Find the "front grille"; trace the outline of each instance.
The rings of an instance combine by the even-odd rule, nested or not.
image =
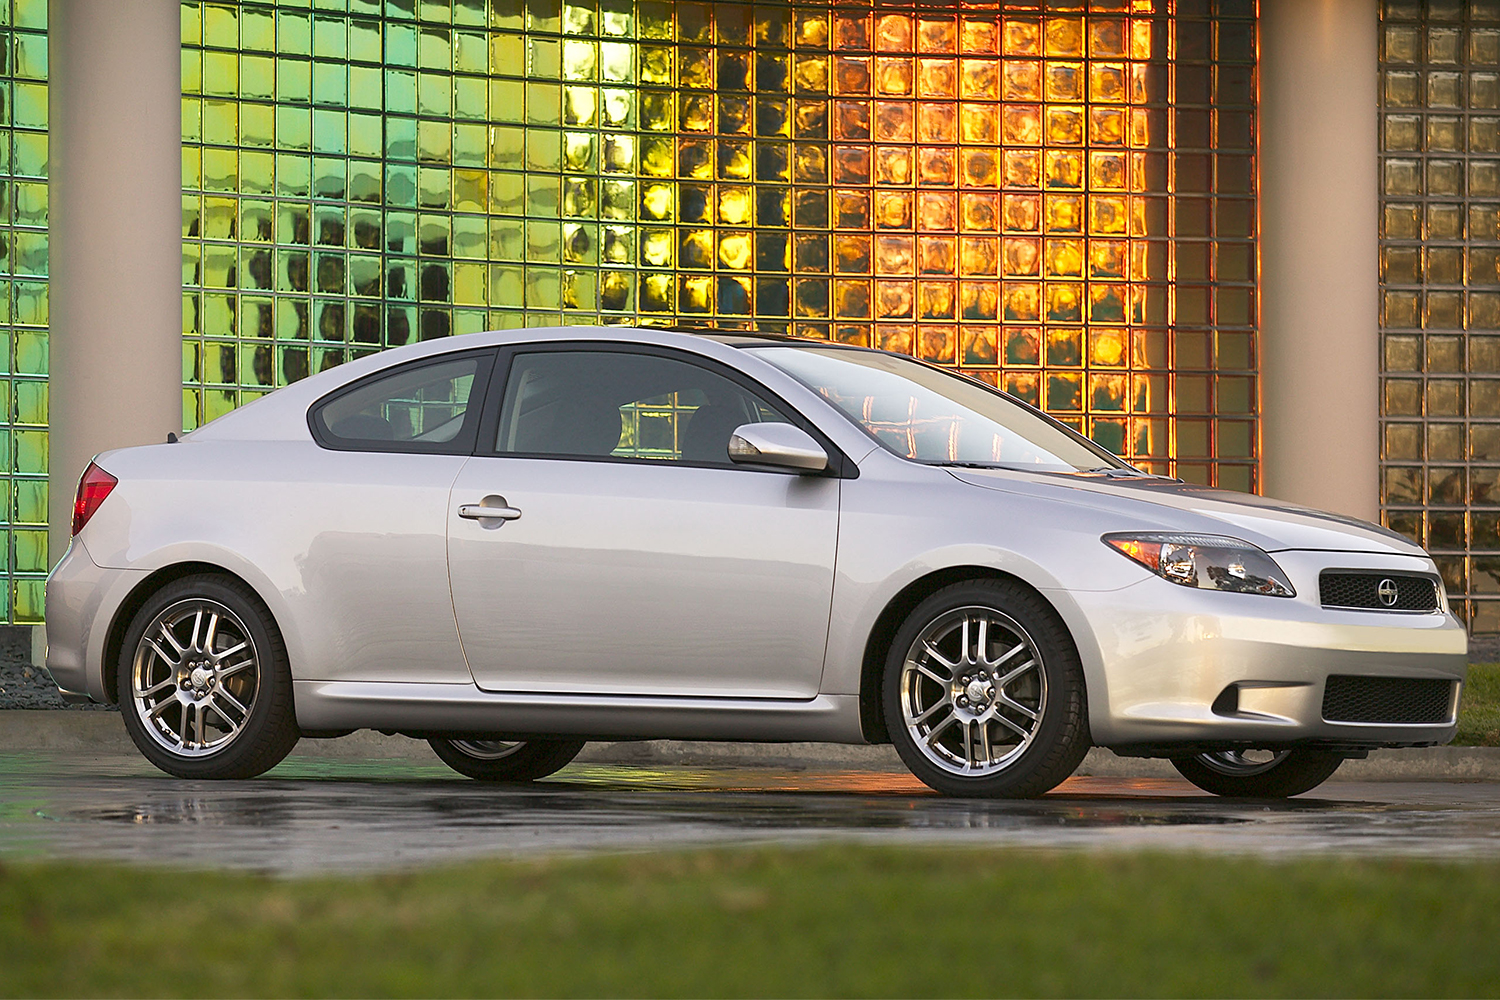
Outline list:
[[[1327,678],[1321,714],[1325,721],[1336,722],[1390,724],[1446,724],[1451,722],[1452,681],[1440,679],[1332,675]]]
[[[1400,574],[1345,571],[1324,571],[1320,576],[1320,599],[1323,606],[1330,607],[1384,611],[1433,612],[1440,606],[1437,582],[1432,577]],[[1382,583],[1394,584],[1396,593],[1395,600],[1388,603],[1381,596]]]

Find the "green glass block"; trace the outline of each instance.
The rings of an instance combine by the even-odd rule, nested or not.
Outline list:
[[[195,49],[184,49],[181,54],[181,89],[184,94],[200,94],[202,87],[202,53]]]
[[[11,286],[13,300],[12,313],[12,321],[19,324],[46,327],[49,321],[49,308],[48,285],[42,282],[28,281],[14,281]]]
[[[277,12],[276,48],[279,54],[307,56],[312,55],[312,27],[311,14],[283,8]]]
[[[202,40],[202,16],[201,5],[196,2],[182,2],[180,6],[180,28],[183,45],[200,45]],[[0,23],[8,23],[9,10],[0,10]]]
[[[201,423],[200,412],[201,404],[199,391],[191,388],[184,388],[182,394],[182,422],[184,432],[196,429]]]
[[[48,273],[49,252],[48,247],[48,235],[44,232],[35,232],[19,231],[15,235],[15,248],[11,266],[12,272],[18,275],[24,275],[46,277]]]
[[[239,14],[240,48],[246,50],[271,52],[276,48],[276,27],[274,13],[268,8],[247,5],[240,7]]]
[[[352,62],[380,63],[382,57],[382,26],[380,21],[355,18],[349,21],[348,47],[349,57]]]
[[[18,429],[11,432],[14,450],[14,469],[16,473],[46,476],[49,464],[48,432],[44,430],[26,430]]]
[[[278,340],[306,340],[310,338],[309,305],[307,299],[283,297],[279,296],[275,299],[276,309],[276,336]],[[277,384],[285,384],[283,380]]]
[[[316,59],[325,60],[346,61],[348,54],[348,21],[343,17],[320,15],[315,15],[313,26],[313,54]]]
[[[14,582],[13,620],[18,624],[29,624],[43,622],[45,596],[45,579],[21,579]],[[28,560],[40,559],[41,565],[37,572],[45,572],[47,555],[46,544],[46,533],[39,532],[40,540],[34,544],[39,545],[39,551],[27,550]],[[17,540],[17,568],[20,569],[21,541]]]

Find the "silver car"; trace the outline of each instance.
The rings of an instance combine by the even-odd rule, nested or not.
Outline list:
[[[425,738],[454,769],[478,780],[531,781],[564,767],[588,739],[892,742],[915,775],[944,794],[1035,797],[1066,779],[1093,744],[1127,755],[1169,757],[1191,782],[1220,795],[1287,796],[1307,791],[1373,747],[1437,745],[1453,737],[1467,645],[1433,562],[1419,546],[1374,524],[1141,473],[1041,412],[987,386],[899,355],[820,342],[650,330],[569,328],[477,334],[384,351],[286,387],[171,443],[102,453],[81,477],[71,545],[47,582],[48,668],[66,697],[119,704],[133,741],[157,767],[187,778],[245,778],[272,768],[301,737],[336,737],[365,727]]]

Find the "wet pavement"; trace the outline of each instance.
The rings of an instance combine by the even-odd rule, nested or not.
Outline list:
[[[875,843],[932,843],[1040,848],[1184,850],[1280,856],[1321,853],[1475,859],[1500,857],[1500,785],[1491,783],[1333,782],[1287,803],[1219,800],[1174,779],[1076,777],[1040,800],[1015,802],[953,800],[932,794],[907,774],[876,771],[800,771],[744,767],[695,768],[578,764],[530,787],[487,786],[460,778],[438,763],[293,757],[260,779],[240,782],[190,782],[165,777],[141,759],[61,751],[0,754],[0,859],[65,858],[257,871],[284,875],[405,868],[485,856],[643,850],[682,846],[839,840]]]

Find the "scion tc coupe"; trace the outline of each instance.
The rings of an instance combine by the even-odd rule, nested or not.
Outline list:
[[[102,453],[82,474],[70,545],[47,584],[48,670],[68,698],[118,703],[133,741],[157,767],[187,778],[246,778],[276,765],[301,737],[333,737],[366,727],[423,738],[455,770],[481,780],[531,780],[561,769],[589,739],[892,742],[914,774],[939,792],[969,796],[1037,796],[1065,780],[1093,744],[1127,755],[1168,757],[1191,782],[1220,795],[1288,796],[1309,790],[1372,747],[1438,745],[1453,737],[1467,643],[1431,558],[1411,541],[1370,523],[1143,473],[1013,396],[905,356],[820,342],[633,329],[569,328],[460,336],[371,355],[274,392],[171,443]]]

